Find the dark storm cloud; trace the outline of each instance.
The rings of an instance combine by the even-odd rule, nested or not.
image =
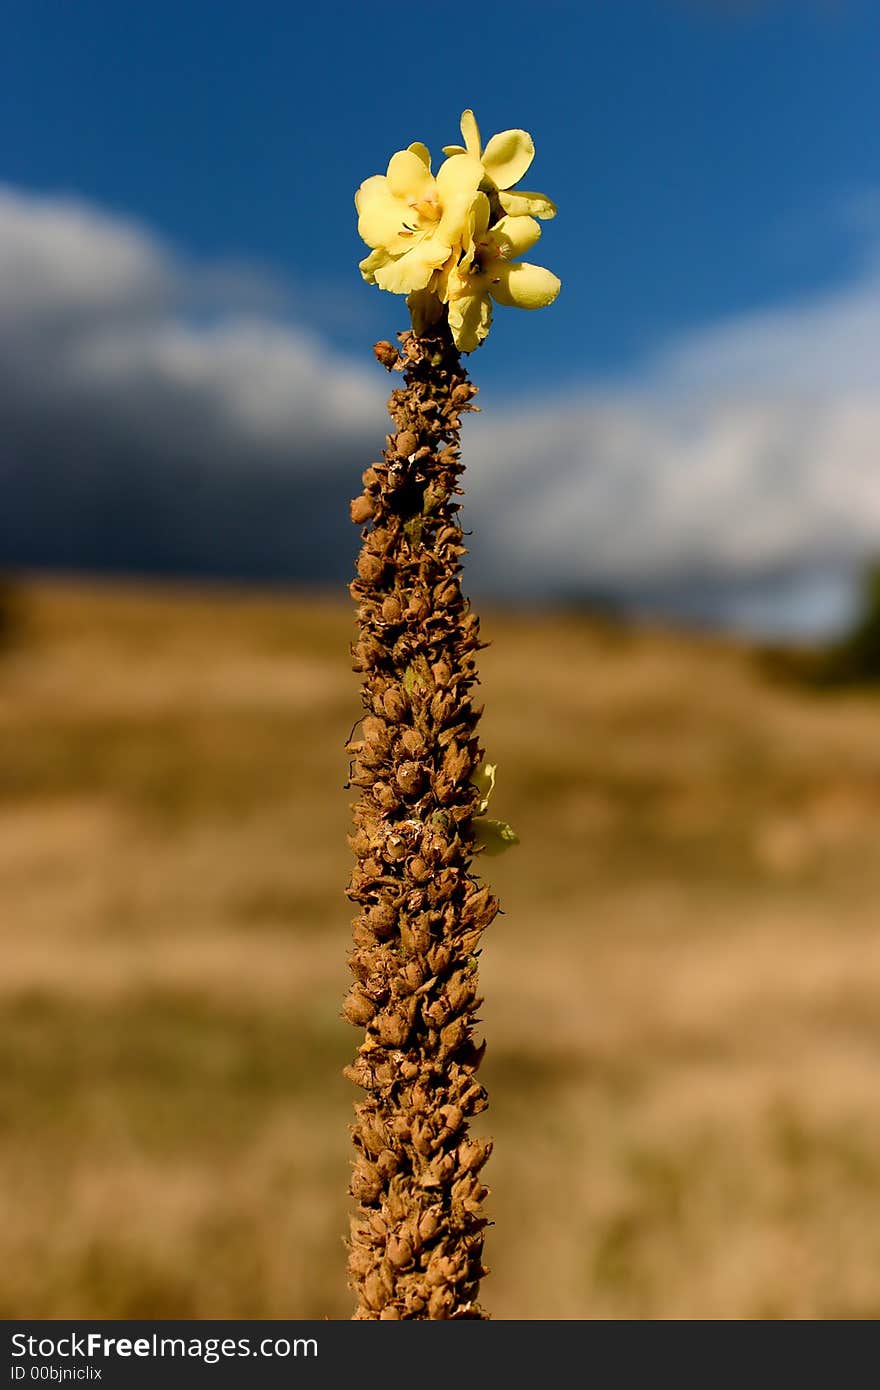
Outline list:
[[[0,197],[0,471],[5,499],[0,522],[0,555],[6,564],[41,564],[322,579],[344,572],[352,542],[344,504],[364,463],[364,449],[382,437],[383,411],[375,375],[333,360],[318,342],[241,305],[247,294],[266,305],[266,286],[215,272],[207,281],[215,312],[208,323],[194,327],[182,311],[193,300],[193,282],[166,249],[139,229],[70,201],[33,199],[7,192]]]

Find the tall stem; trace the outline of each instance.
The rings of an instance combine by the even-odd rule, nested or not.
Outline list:
[[[351,785],[359,787],[351,844],[357,859],[347,894],[359,907],[350,962],[355,981],[345,1002],[345,1016],[367,1034],[346,1074],[364,1090],[353,1130],[356,1157],[350,1189],[359,1206],[352,1222],[348,1264],[358,1319],[483,1319],[479,1302],[486,1190],[479,1177],[492,1143],[468,1135],[468,1119],[487,1107],[486,1092],[475,1076],[484,1050],[472,1038],[478,1000],[477,951],[481,935],[498,911],[498,903],[471,873],[474,815],[478,794],[470,779],[481,761],[474,704],[479,625],[460,589],[461,558],[465,552],[459,519],[460,417],[477,391],[468,380],[445,322],[423,335],[400,334],[401,350],[378,343],[375,355],[405,378],[388,403],[394,427],[382,460],[365,470],[363,495],[352,502],[352,520],[366,526],[351,592],[358,605],[359,638],[353,650],[354,669],[362,674],[363,715],[352,753]]]

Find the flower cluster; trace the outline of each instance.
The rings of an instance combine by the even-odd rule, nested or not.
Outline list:
[[[444,147],[447,157],[434,176],[428,149],[419,141],[392,155],[386,174],[368,178],[355,194],[359,234],[372,251],[359,265],[364,279],[390,292],[406,295],[414,330],[420,335],[446,312],[455,344],[460,351],[471,352],[487,337],[491,323],[493,302],[532,310],[552,303],[560,289],[560,280],[547,269],[516,259],[536,244],[542,231],[537,220],[555,217],[556,208],[545,195],[514,189],[534,158],[534,142],[524,130],[510,130],[494,135],[483,148],[474,112],[466,110],[460,119],[464,144]]]

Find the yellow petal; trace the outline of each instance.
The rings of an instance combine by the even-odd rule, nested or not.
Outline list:
[[[475,193],[467,205],[467,212],[463,227],[456,239],[457,247],[457,256],[453,258],[453,266],[450,270],[450,286],[448,295],[443,295],[443,299],[448,299],[453,293],[460,292],[460,287],[471,272],[475,257],[487,255],[489,244],[487,230],[492,213],[491,205],[485,193]]]
[[[376,270],[387,264],[391,258],[386,248],[379,248],[374,250],[363,260],[358,265],[363,278],[367,283],[376,284],[375,274]]]
[[[534,218],[524,216],[520,217],[504,216],[489,232],[488,237],[492,250],[506,260],[512,260],[528,251],[534,246],[541,236],[541,227]]]
[[[436,178],[436,185],[442,204],[458,193],[467,193],[471,199],[482,181],[483,170],[479,160],[468,154],[450,156],[439,168]]]
[[[407,306],[410,312],[413,330],[417,335],[421,335],[430,327],[437,323],[442,314],[442,305],[436,295],[430,289],[423,289],[411,293],[407,298]]]
[[[499,191],[499,201],[505,212],[513,216],[530,215],[545,220],[555,217],[557,210],[555,205],[543,194],[518,190]]]
[[[488,295],[493,277],[482,270],[475,268],[471,263],[472,257],[459,259],[454,254],[438,276],[440,297],[450,304],[457,299]]]
[[[474,113],[471,109],[466,109],[462,114],[460,124],[461,133],[464,140],[467,152],[479,160],[481,152],[481,136]]]
[[[450,145],[442,147],[443,153],[449,156],[457,154],[464,154],[468,152],[465,147],[460,145]]]
[[[416,155],[423,163],[426,169],[430,172],[431,168],[431,157],[430,152],[425,144],[421,142],[413,142],[407,149]]]
[[[378,175],[365,180],[354,198],[359,213],[358,232],[367,245],[375,248],[381,246],[405,248],[405,240],[400,237],[401,230],[405,230],[407,218],[412,220],[413,214],[404,201],[392,195],[385,176]]]
[[[360,213],[365,201],[379,191],[387,192],[387,181],[384,175],[377,175],[364,180],[355,193],[354,198],[356,209]]]
[[[436,270],[430,282],[430,288],[443,303],[449,302],[453,297],[466,292],[467,266],[460,267],[458,252],[454,251],[444,265]]]
[[[387,173],[388,187],[393,195],[409,201],[417,201],[428,198],[433,191],[433,180],[421,157],[408,148],[394,154],[389,163]]]
[[[493,136],[483,152],[482,161],[485,171],[499,189],[508,189],[522,177],[532,163],[535,151],[534,144],[530,135],[522,130],[514,129],[502,132]]]
[[[458,155],[448,158],[438,171],[436,182],[438,193],[443,211],[436,233],[438,239],[451,247],[460,245],[468,236],[470,211],[475,199],[482,176],[482,165],[469,155]]]
[[[488,197],[483,193],[477,193],[470,205],[470,222],[471,234],[475,241],[485,237],[492,212]]]
[[[451,248],[438,243],[435,238],[427,238],[402,255],[375,270],[375,282],[383,289],[393,293],[408,294],[427,287],[433,273],[449,256]]]
[[[497,768],[497,764],[490,764],[483,761],[472,777],[471,782],[479,790],[480,798],[475,815],[482,815],[486,813],[495,787]]]
[[[450,303],[448,313],[450,327],[456,347],[462,352],[473,352],[488,334],[491,325],[492,313],[492,304],[487,296],[480,294],[471,296],[464,296]]]
[[[555,300],[561,287],[561,282],[553,273],[541,267],[525,262],[510,264],[500,262],[492,267],[491,294],[499,304],[529,309],[544,307]]]

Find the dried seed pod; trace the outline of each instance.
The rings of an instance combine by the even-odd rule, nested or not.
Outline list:
[[[401,600],[397,594],[392,594],[385,598],[382,604],[382,618],[384,622],[391,624],[399,624],[403,619],[404,608]]]
[[[474,886],[468,893],[462,906],[461,917],[464,922],[480,921],[491,903],[491,894],[487,886]]]
[[[449,967],[453,954],[451,946],[442,941],[431,946],[427,953],[427,962],[432,975],[443,975]]]
[[[408,912],[415,915],[423,912],[426,904],[426,894],[423,888],[416,888],[407,895],[406,904]]]
[[[349,845],[355,855],[362,858],[370,851],[371,843],[363,828],[359,827],[349,838]]]
[[[476,1081],[465,1091],[460,1100],[460,1104],[463,1111],[470,1115],[480,1114],[488,1106],[488,1098],[484,1087]]]
[[[456,1303],[456,1296],[455,1291],[447,1286],[434,1289],[431,1294],[428,1304],[428,1312],[430,1320],[449,1320]]]
[[[439,905],[454,895],[458,886],[458,877],[454,868],[446,868],[433,875],[429,891],[432,903]]]
[[[440,1029],[447,1023],[450,1017],[450,1010],[447,1002],[443,996],[435,996],[424,1001],[422,1005],[422,1016],[426,1022],[434,1028]]]
[[[426,1166],[421,1176],[420,1183],[421,1187],[427,1189],[443,1188],[448,1184],[456,1169],[455,1159],[451,1155],[442,1153],[434,1156]]]
[[[450,1009],[454,1014],[458,1014],[476,998],[476,986],[472,974],[464,971],[459,971],[447,982],[446,996]]]
[[[421,730],[413,728],[405,728],[400,735],[400,745],[403,752],[410,757],[417,759],[424,756],[427,751],[428,745],[424,734]]]
[[[389,1231],[388,1223],[383,1215],[377,1211],[371,1211],[368,1217],[369,1225],[374,1236],[384,1242],[387,1238]]]
[[[390,736],[386,725],[384,721],[373,715],[367,714],[361,722],[364,745],[386,749],[390,743]]]
[[[352,1175],[350,1186],[351,1195],[360,1202],[366,1204],[376,1201],[381,1194],[383,1185],[381,1176],[375,1166],[362,1158],[355,1166]]]
[[[426,782],[426,776],[424,768],[418,763],[413,761],[405,761],[398,767],[395,778],[397,786],[406,798],[413,798],[417,796]]]
[[[440,1228],[442,1216],[438,1209],[432,1207],[422,1213],[418,1220],[418,1227],[419,1235],[423,1242],[430,1241]]]
[[[468,750],[459,746],[453,742],[447,747],[443,760],[443,770],[446,777],[456,784],[467,778],[472,768],[472,757]]]
[[[424,983],[426,972],[424,964],[419,959],[412,959],[405,962],[401,968],[399,977],[402,981],[406,991],[415,992]]]
[[[461,1127],[464,1120],[463,1111],[459,1106],[450,1104],[440,1107],[438,1112],[444,1123],[444,1134],[455,1134]]]
[[[400,1001],[393,1006],[382,1011],[372,1021],[371,1026],[381,1045],[389,1047],[403,1047],[407,1040],[412,1029],[417,1003],[412,997]]]
[[[381,696],[384,715],[392,724],[400,723],[406,716],[409,706],[408,700],[402,689],[396,686],[391,686]]]
[[[349,1022],[357,1026],[363,1026],[371,1020],[375,1013],[375,1005],[359,986],[353,986],[346,999],[343,1009],[344,1015]]]
[[[388,1245],[388,1258],[394,1269],[404,1269],[413,1262],[413,1248],[410,1240],[405,1236],[391,1236]]]
[[[418,918],[402,918],[400,924],[400,936],[401,946],[408,955],[421,956],[428,950],[431,940],[430,927],[424,919]]]
[[[459,1172],[477,1172],[484,1164],[488,1158],[492,1148],[491,1141],[470,1138],[460,1145],[457,1153]]]
[[[380,584],[385,574],[385,562],[380,556],[364,551],[359,558],[357,564],[357,570],[361,579],[368,583],[375,585]]]
[[[469,1036],[470,1028],[468,1021],[463,1017],[458,1017],[441,1029],[441,1055],[446,1056],[456,1051]]]
[[[393,789],[389,784],[382,782],[376,782],[372,789],[373,797],[382,809],[388,811],[394,811],[400,804],[400,799]]]
[[[451,580],[437,586],[433,595],[434,604],[436,608],[441,609],[457,604],[460,599],[460,592],[458,584]],[[367,574],[361,577],[368,578]]]
[[[415,433],[409,430],[402,430],[397,436],[394,442],[394,446],[397,454],[404,458],[408,458],[415,453],[419,446],[419,440]]]
[[[386,1183],[397,1174],[400,1166],[400,1160],[393,1150],[386,1148],[380,1154],[376,1160],[376,1168],[382,1178]],[[405,1210],[405,1206],[401,1201],[397,1204]],[[398,1210],[397,1219],[403,1214]]]
[[[365,1124],[360,1127],[355,1136],[356,1141],[361,1143],[365,1152],[369,1154],[371,1158],[376,1158],[382,1151],[385,1146],[383,1136],[379,1130]]]
[[[374,1083],[372,1071],[365,1059],[359,1057],[354,1063],[348,1064],[343,1068],[343,1075],[355,1085],[365,1090],[370,1090]]]
[[[353,938],[356,951],[366,951],[376,944],[376,934],[372,931],[366,918],[362,917],[354,920],[353,927]]]
[[[434,1099],[434,1090],[426,1081],[420,1081],[412,1087],[409,1100],[411,1110],[415,1114],[422,1114],[431,1110]]]
[[[411,598],[406,611],[406,616],[411,619],[417,622],[421,622],[427,617],[430,612],[430,603],[428,598],[422,594],[416,594]]]
[[[365,493],[351,500],[350,507],[350,513],[352,522],[356,524],[364,524],[374,513],[374,504],[372,499]]]
[[[407,866],[411,877],[417,882],[426,882],[431,879],[433,871],[428,863],[420,856],[412,856],[409,860]]]
[[[380,341],[375,344],[373,351],[378,361],[390,371],[397,364],[398,358],[398,351],[389,341]]]
[[[437,692],[431,701],[430,708],[431,719],[437,724],[441,726],[449,721],[456,712],[456,703],[454,697],[447,693]],[[369,650],[372,656],[372,647]]]
[[[396,538],[396,532],[394,528],[382,524],[381,519],[377,516],[376,526],[366,536],[363,547],[363,551],[381,558],[387,556],[394,546]]]
[[[388,1300],[389,1294],[378,1270],[373,1269],[365,1278],[361,1286],[363,1297],[368,1307],[377,1312],[381,1312]]]
[[[358,1244],[353,1244],[349,1263],[351,1271],[362,1277],[370,1273],[373,1267],[374,1259],[370,1250]]]
[[[432,1153],[435,1147],[434,1135],[430,1123],[418,1118],[413,1121],[411,1128],[411,1144],[416,1153],[426,1157]]]
[[[449,1257],[438,1253],[429,1262],[425,1277],[427,1285],[432,1288],[438,1288],[454,1282],[457,1272],[455,1261]]]

